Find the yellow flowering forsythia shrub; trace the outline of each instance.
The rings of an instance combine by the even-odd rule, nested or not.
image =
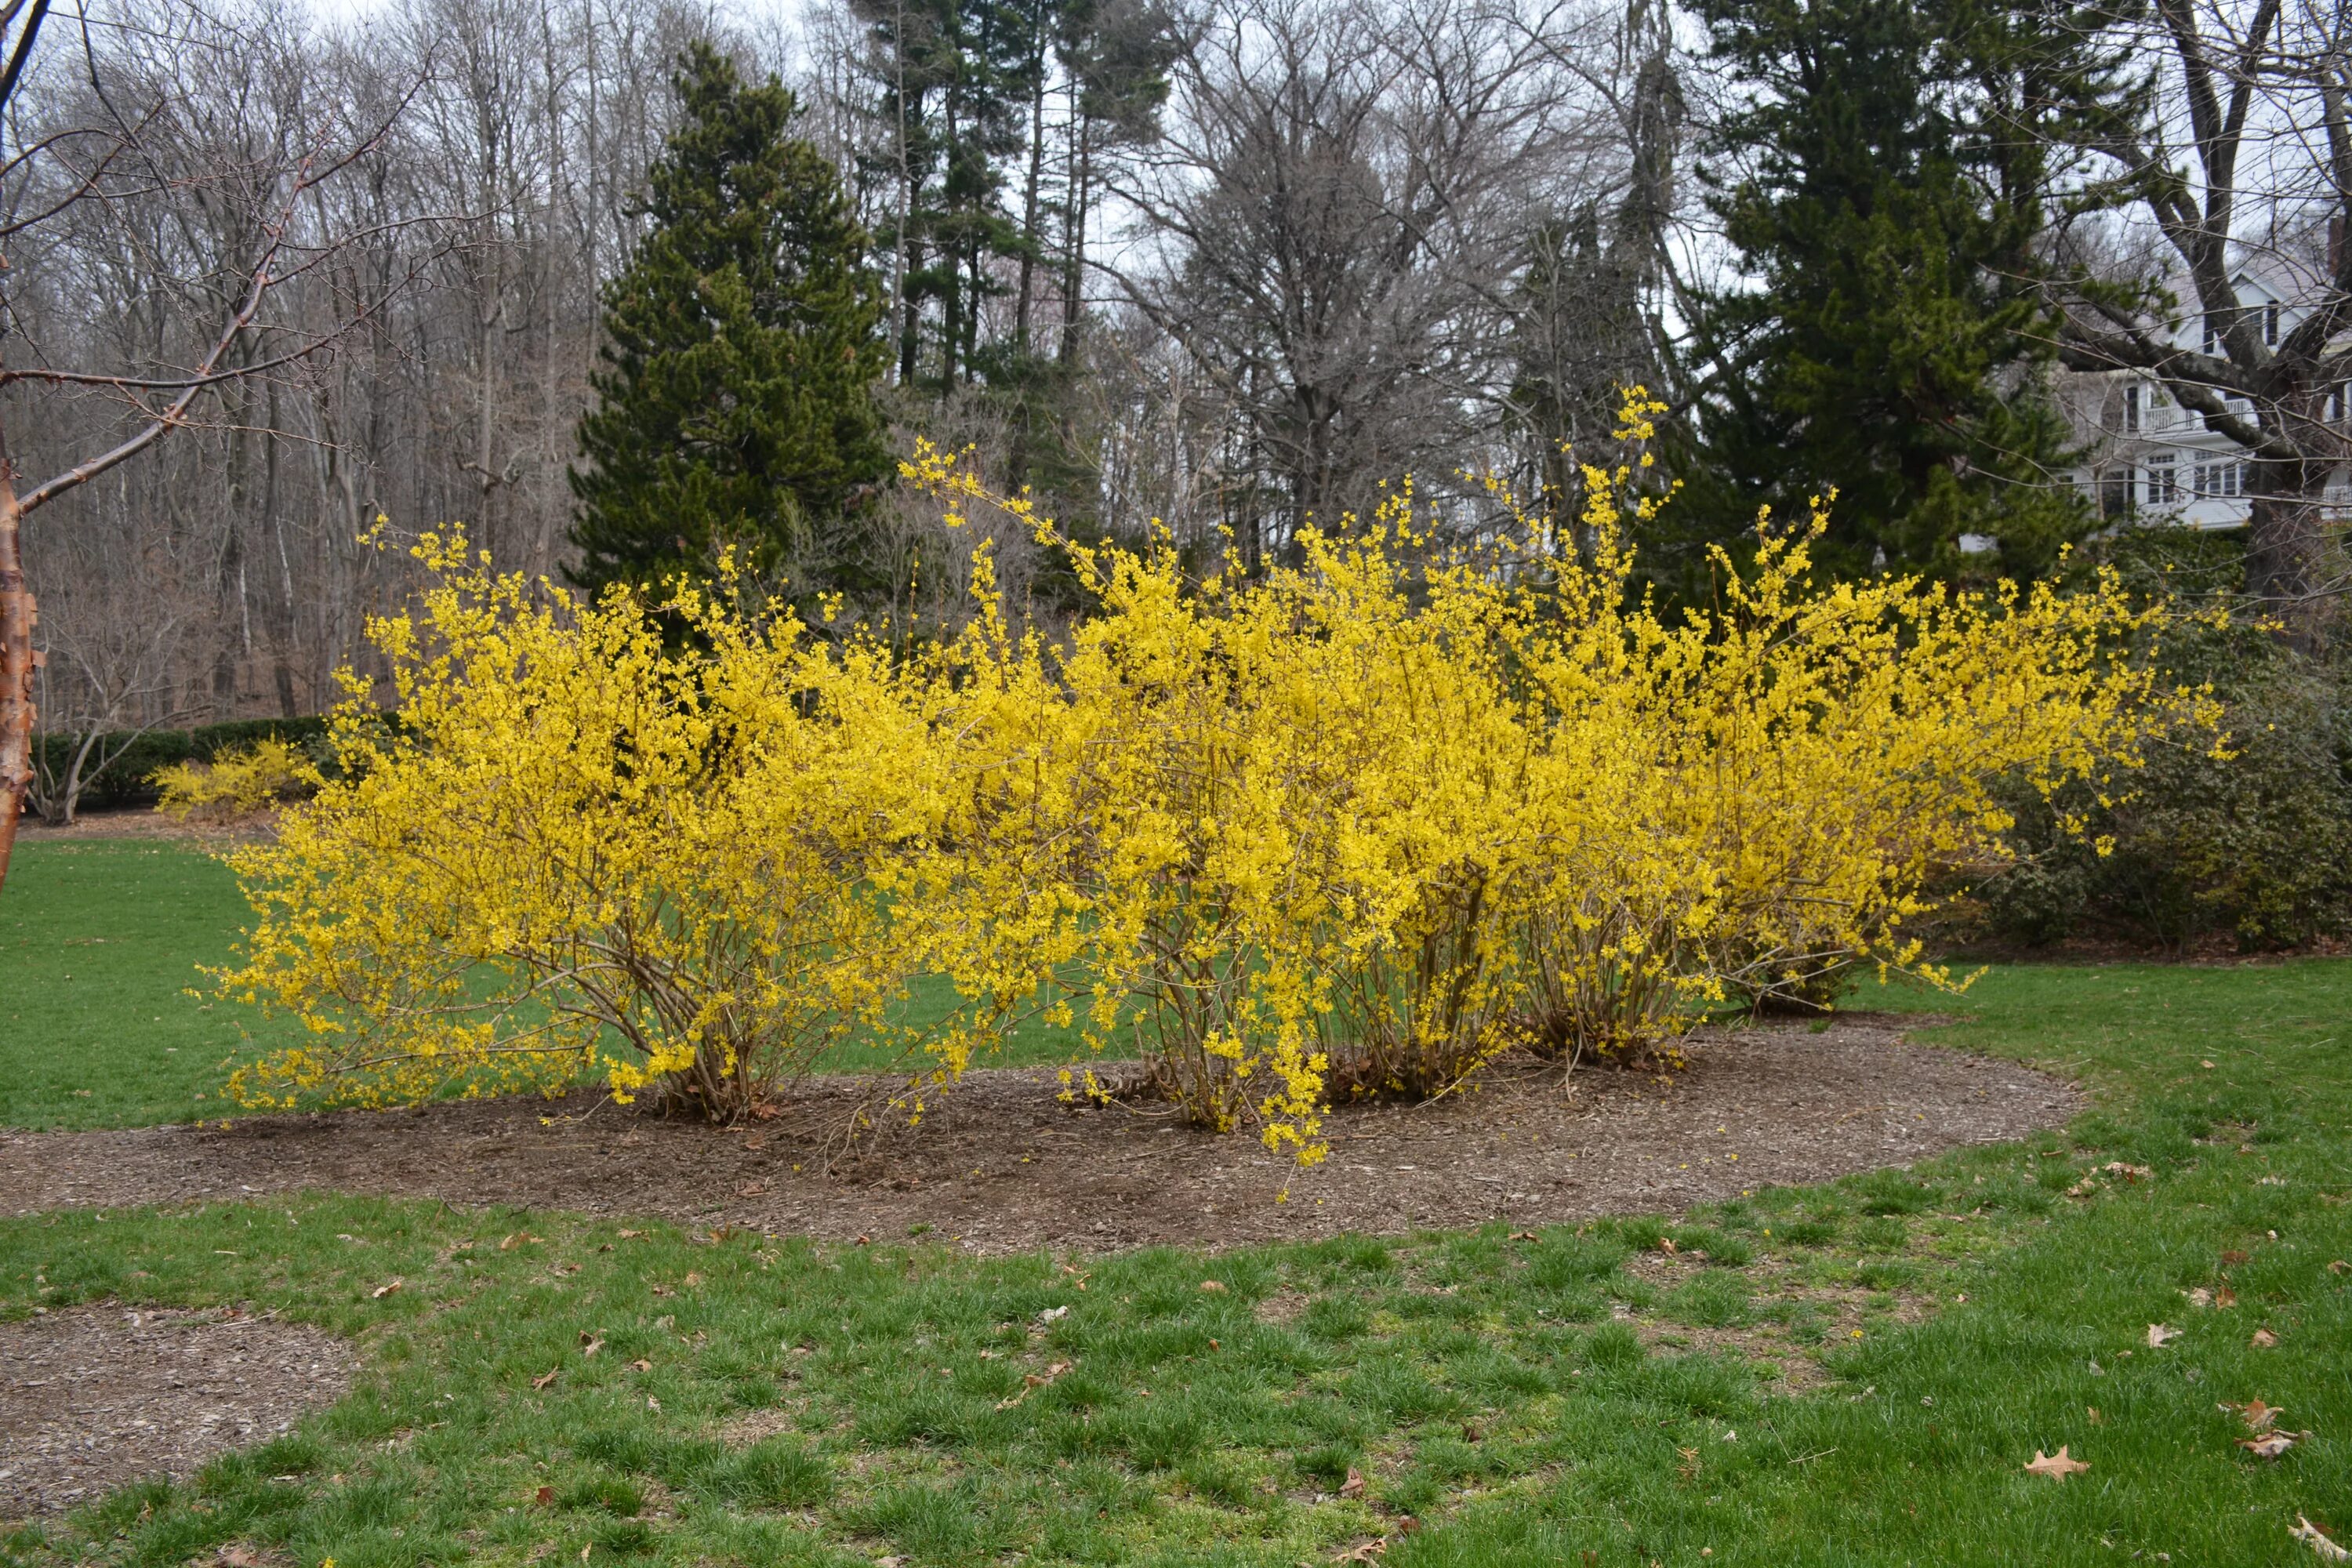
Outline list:
[[[951,1083],[1022,1005],[1079,1022],[1097,1047],[1130,1040],[1158,1086],[1196,1121],[1318,1159],[1326,1108],[1353,1093],[1449,1093],[1504,1050],[1627,1056],[1659,1047],[1725,1001],[1812,995],[1853,963],[1904,968],[1946,984],[1909,934],[1937,878],[1998,863],[2004,819],[1986,785],[2020,771],[2042,785],[2119,776],[2160,735],[2211,724],[2200,694],[2160,689],[2146,655],[2163,624],[2113,584],[1966,595],[1911,578],[1818,587],[1808,574],[1820,513],[1718,564],[1718,607],[1669,621],[1632,593],[1638,466],[1586,471],[1588,505],[1573,529],[1522,515],[1513,545],[1448,553],[1409,487],[1371,517],[1301,539],[1292,565],[1188,578],[1174,550],[1087,549],[929,448],[906,471],[964,515],[983,507],[1064,548],[1100,608],[1059,644],[1008,626],[982,551],[969,627],[910,657],[685,593],[658,615],[625,595],[587,605],[433,540],[419,552],[443,577],[416,613],[373,627],[399,687],[396,726],[353,700],[334,730],[344,773],[287,815],[279,842],[236,852],[262,921],[226,988],[301,1014],[312,1040],[247,1068],[237,1087],[261,1105],[318,1093],[375,1100],[604,1078],[730,1117],[853,1035],[909,1052],[914,1091]],[[966,1005],[919,1035],[899,1017],[912,979],[949,975]],[[1623,437],[1644,437],[1648,405],[1633,403]]]
[[[299,798],[318,785],[319,771],[301,748],[278,737],[265,737],[249,745],[226,750],[210,761],[175,763],[156,770],[148,779],[160,790],[157,809],[176,820],[233,818],[256,812],[274,804]]]
[[[716,1117],[752,1110],[768,1088],[847,1036],[890,1038],[909,974],[932,963],[915,940],[923,924],[892,920],[887,870],[900,837],[921,837],[938,813],[940,752],[883,658],[868,648],[818,652],[789,618],[764,625],[713,599],[683,593],[658,616],[625,595],[583,605],[561,590],[492,573],[458,541],[428,538],[416,552],[441,578],[415,613],[374,621],[370,630],[397,684],[396,724],[383,721],[356,679],[331,730],[343,773],[282,819],[278,840],[232,854],[261,919],[225,989],[300,1015],[310,1040],[246,1068],[232,1087],[247,1105],[290,1105],[310,1093],[369,1103],[412,1101],[444,1091],[560,1088],[597,1073],[624,1099],[651,1085]]]
[[[1431,562],[1433,535],[1407,489],[1372,518],[1300,541],[1297,566],[1186,582],[1174,553],[1067,549],[1104,609],[1060,647],[966,647],[971,700],[955,742],[965,761],[954,874],[969,930],[997,910],[1024,910],[1022,939],[992,947],[992,984],[1027,941],[1040,981],[1068,986],[1097,1044],[1126,1032],[1165,1090],[1206,1125],[1255,1124],[1269,1144],[1318,1157],[1320,1114],[1337,1094],[1450,1092],[1501,1051],[1639,1054],[1725,1001],[1819,997],[1845,968],[1865,962],[1952,984],[1909,934],[1937,879],[1999,865],[2005,818],[1986,786],[2019,770],[2046,790],[2077,776],[2110,781],[2164,732],[2210,727],[2210,703],[2198,692],[2161,690],[2147,659],[2163,612],[2133,605],[2109,577],[2077,594],[2044,586],[1972,595],[1912,578],[1816,587],[1808,553],[1827,516],[1764,537],[1748,561],[1719,554],[1720,608],[1670,622],[1633,595],[1630,531],[1658,502],[1620,509],[1639,468],[1586,471],[1588,507],[1572,534],[1521,515],[1517,546]],[[1022,500],[992,496],[940,454],[925,452],[908,472],[961,506],[981,505],[1051,535]],[[1644,438],[1649,405],[1635,403],[1622,437]]]

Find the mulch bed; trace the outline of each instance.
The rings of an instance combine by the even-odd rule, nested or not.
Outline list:
[[[982,1069],[930,1104],[919,1127],[887,1120],[843,1158],[830,1136],[873,1079],[813,1079],[774,1121],[731,1131],[640,1113],[584,1096],[437,1105],[415,1110],[249,1118],[227,1127],[0,1135],[0,1213],[173,1203],[315,1188],[641,1216],[840,1241],[904,1239],[917,1226],[979,1252],[1251,1243],[1480,1224],[1572,1222],[1608,1213],[1671,1212],[1756,1189],[1908,1163],[1956,1145],[2007,1141],[2066,1121],[2084,1102],[2067,1083],[2008,1062],[1903,1043],[1901,1030],[1920,1019],[1848,1014],[1819,1034],[1801,1024],[1701,1036],[1672,1083],[1632,1071],[1501,1063],[1475,1090],[1428,1104],[1345,1107],[1328,1118],[1329,1161],[1307,1172],[1245,1135],[1213,1136],[1177,1123],[1163,1106],[1066,1107],[1051,1069]]]
[[[138,1479],[165,1475],[184,1480],[211,1458],[284,1432],[301,1415],[339,1399],[349,1386],[357,1361],[345,1344],[321,1331],[231,1308],[206,1310],[135,1310],[106,1303],[47,1312],[0,1327],[0,1522],[65,1510]]]

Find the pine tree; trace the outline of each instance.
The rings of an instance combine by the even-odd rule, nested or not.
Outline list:
[[[1751,530],[1759,503],[1801,517],[1810,496],[1837,488],[1832,533],[1816,558],[1832,573],[1918,569],[1952,576],[2042,574],[2095,521],[2063,473],[2072,455],[2044,374],[2056,333],[2029,287],[2050,181],[2031,143],[2009,133],[2019,91],[2068,102],[2104,91],[2105,66],[2059,13],[2029,4],[1990,6],[1968,0],[1700,0],[1716,56],[1756,91],[1751,103],[1725,121],[1719,149],[1747,174],[1709,198],[1754,285],[1705,298],[1694,325],[1705,374],[1688,489],[1677,507],[1685,529],[1719,540]],[[1968,533],[1994,541],[1991,552],[1963,553]]]
[[[685,114],[650,172],[642,213],[652,225],[630,265],[605,288],[603,366],[592,379],[598,401],[578,426],[583,462],[570,475],[579,509],[572,537],[583,555],[573,580],[593,589],[621,581],[643,584],[708,571],[719,549],[733,546],[757,569],[794,563],[797,590],[867,587],[856,503],[890,467],[874,383],[884,368],[881,287],[866,264],[866,241],[832,166],[809,142],[789,134],[797,104],[780,82],[746,86],[727,57],[699,42],[684,52],[675,81]]]

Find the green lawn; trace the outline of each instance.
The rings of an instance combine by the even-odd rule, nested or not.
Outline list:
[[[189,993],[207,984],[197,965],[225,963],[250,913],[228,869],[192,845],[165,839],[19,843],[0,904],[0,1126],[69,1129],[182,1121],[222,1116],[236,1109],[219,1098],[232,1053],[291,1040],[298,1027]],[[1033,1019],[1011,1033],[994,1061],[1000,1066],[1074,1060],[1087,1054],[1075,1034]],[[919,1021],[943,1016],[956,1003],[950,985],[933,977],[918,984],[911,1015]],[[890,1066],[883,1052],[852,1044],[824,1065],[840,1071]]]
[[[163,840],[94,840],[61,843],[37,840],[17,845],[0,907],[0,1125],[75,1129],[184,1121],[222,1113],[219,1087],[247,1028],[267,1041],[272,1027],[243,1011],[187,994],[205,984],[195,966],[225,962],[248,912],[227,869],[193,847]]]
[[[628,1561],[656,1563],[1321,1563],[1383,1534],[1398,1568],[1478,1564],[2310,1564],[2287,1530],[2303,1512],[2352,1542],[2352,962],[2236,968],[2006,968],[1985,978],[1943,1041],[2054,1065],[2093,1085],[2100,1104],[2066,1132],[1814,1188],[1769,1190],[1668,1226],[1643,1218],[1515,1237],[1510,1227],[1240,1250],[976,1260],[915,1237],[868,1248],[335,1196],[0,1222],[0,1315],[92,1299],[186,1305],[246,1300],[352,1336],[368,1368],[353,1394],[286,1438],[212,1466],[191,1486],[137,1488],[0,1549],[0,1560],[178,1564],[242,1542],[303,1567]],[[2230,1405],[2260,1397],[2313,1436],[2273,1463],[2245,1454]],[[1665,1234],[1712,1260],[1665,1285],[1625,1267]],[[2063,1443],[2092,1468],[2061,1484],[2020,1468]],[[1817,1356],[1827,1383],[1798,1394],[1765,1373]],[[1956,1011],[1950,999],[1870,993],[1865,1003]],[[2183,1292],[2229,1283],[2235,1308],[2197,1308]],[[2111,1160],[2151,1168],[2146,1181],[2094,1173]],[[2182,1331],[2158,1350],[2145,1336],[2157,1321]]]

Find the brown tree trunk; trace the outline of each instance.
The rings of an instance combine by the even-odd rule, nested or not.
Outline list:
[[[36,711],[34,703],[36,659],[33,640],[37,611],[23,571],[21,545],[21,515],[13,465],[0,458],[0,889],[5,885],[18,820],[33,781],[32,742]]]
[[[2329,575],[2324,557],[2331,546],[2315,482],[2320,468],[2315,464],[2258,458],[2249,461],[2252,491],[2245,555],[2245,590],[2267,616],[2276,618],[2285,640],[2305,653],[2315,652],[2324,640],[2330,598],[2323,590]]]

